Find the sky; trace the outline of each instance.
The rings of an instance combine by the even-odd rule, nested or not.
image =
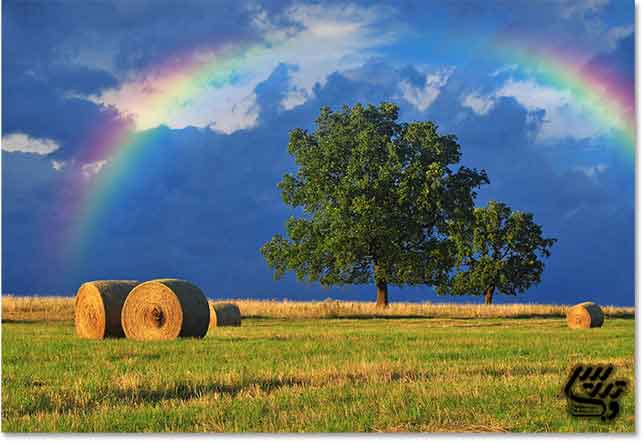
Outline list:
[[[540,284],[517,296],[496,296],[498,302],[571,303],[589,300],[612,305],[634,305],[634,2],[616,0],[339,2],[153,1],[57,2],[8,0],[2,6],[2,294],[72,294],[84,280],[183,277],[197,284],[211,298],[326,299],[374,300],[373,286],[348,285],[328,288],[297,281],[292,274],[276,281],[258,249],[276,233],[284,233],[287,217],[297,213],[283,203],[276,183],[297,167],[287,151],[288,132],[295,128],[312,129],[320,108],[388,101],[398,104],[402,121],[435,121],[441,133],[456,135],[462,148],[462,165],[486,170],[491,182],[480,190],[478,206],[496,198],[516,209],[531,212],[548,237],[557,238]],[[438,297],[429,286],[391,288],[391,301],[479,302],[479,297]]]

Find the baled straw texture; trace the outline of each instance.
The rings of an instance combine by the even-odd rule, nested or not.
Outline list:
[[[231,303],[216,303],[210,302],[210,328],[228,326],[241,326],[241,315],[239,307],[235,304]]]
[[[139,281],[121,280],[103,280],[87,282],[81,285],[77,292],[74,305],[75,330],[78,336],[91,339],[102,339],[106,337],[123,337],[124,333],[121,323],[121,312],[125,301],[130,291],[137,285]]]
[[[187,281],[176,279],[159,279],[146,282],[137,286],[131,291],[124,304],[122,314],[122,322],[125,335],[129,338],[137,340],[163,340],[174,339],[178,337],[204,337],[208,329],[210,318],[208,302],[204,294],[199,288]]]
[[[601,308],[596,304],[592,302],[584,302],[570,308],[567,313],[567,323],[570,328],[587,328],[602,327],[604,320],[604,314]]]

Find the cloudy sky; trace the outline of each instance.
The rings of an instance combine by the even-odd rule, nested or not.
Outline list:
[[[588,299],[609,304],[634,305],[634,170],[633,163],[634,11],[631,2],[611,0],[511,1],[324,2],[106,1],[29,2],[3,1],[2,24],[2,293],[72,294],[83,280],[182,276],[200,285],[210,297],[251,297],[305,299],[374,299],[372,286],[347,286],[328,289],[287,279],[275,281],[258,248],[274,234],[282,231],[290,211],[281,201],[276,183],[296,166],[287,153],[288,130],[296,127],[311,128],[320,107],[391,101],[400,105],[402,120],[435,120],[443,133],[457,134],[466,166],[486,169],[492,182],[480,193],[479,204],[497,198],[517,209],[533,212],[547,235],[558,238],[541,284],[518,297],[518,301],[567,303]],[[430,288],[392,289],[392,300],[438,300]]]

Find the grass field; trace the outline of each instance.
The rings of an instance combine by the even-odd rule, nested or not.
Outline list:
[[[125,340],[86,341],[74,336],[73,322],[63,319],[57,321],[27,320],[7,316],[3,302],[2,343],[2,430],[6,432],[35,431],[87,431],[276,432],[447,431],[470,432],[503,431],[533,432],[604,431],[634,432],[634,394],[631,390],[623,398],[622,416],[611,423],[569,417],[560,390],[572,365],[578,362],[611,362],[617,366],[618,374],[634,382],[634,320],[613,314],[600,329],[570,330],[559,317],[513,318],[487,318],[289,319],[257,318],[244,319],[242,327],[211,329],[205,339],[162,342],[137,342]]]

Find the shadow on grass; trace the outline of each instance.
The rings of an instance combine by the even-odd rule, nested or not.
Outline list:
[[[635,314],[633,313],[619,313],[621,314],[616,314],[606,315],[606,319],[635,319]]]
[[[379,319],[394,320],[423,319],[462,320],[483,320],[526,319],[564,319],[567,317],[559,313],[553,313],[551,314],[515,314],[504,316],[497,316],[479,317],[451,315],[445,316],[438,315],[434,316],[420,315],[388,315],[384,314],[372,315],[363,315],[341,314],[329,316],[317,317],[299,317],[291,318],[254,315],[245,317],[242,319],[265,320],[281,320],[285,321],[290,320],[331,320],[335,319],[340,320],[364,320]],[[625,313],[605,314],[606,319],[634,319],[636,314],[624,312]]]
[[[509,367],[505,368],[489,366],[482,366],[484,367],[466,369],[465,373],[470,376],[489,376],[499,378],[510,376],[532,376],[536,375],[559,374],[564,373],[564,370],[560,370],[558,367],[546,366],[536,366],[538,367],[523,366]]]
[[[250,380],[246,382],[235,383],[201,382],[183,381],[160,387],[138,386],[123,388],[117,386],[109,387],[100,387],[90,392],[90,397],[83,398],[71,391],[55,392],[55,400],[48,392],[38,391],[31,395],[29,401],[16,410],[8,410],[9,414],[20,415],[40,413],[87,413],[100,408],[105,402],[111,406],[125,405],[157,404],[163,401],[181,400],[188,401],[215,394],[234,398],[240,395],[253,396],[270,393],[281,388],[318,386],[332,385],[342,381],[361,383],[376,380],[381,383],[397,382],[410,377],[421,379],[429,379],[429,373],[416,373],[411,376],[407,371],[395,370],[387,373],[376,375],[365,373],[338,373],[322,378],[287,377],[282,379],[270,378]]]
[[[281,320],[285,321],[290,320],[310,320],[314,321],[319,320],[370,320],[375,319],[398,320],[421,319],[479,319],[481,318],[462,317],[464,318],[433,316],[434,317],[423,315],[387,315],[383,314],[379,315],[368,315],[346,314],[340,314],[336,315],[315,317],[300,317],[288,318],[282,317],[260,316],[261,315],[245,317],[243,319],[264,320]]]
[[[356,315],[347,314],[343,315],[316,317],[286,318],[281,318],[265,316],[255,316],[245,317],[244,319],[267,320],[290,320],[294,319],[299,320],[367,320],[380,319],[391,320],[430,319],[434,320],[437,319],[448,320],[452,319],[457,320],[497,319],[511,319],[511,317],[503,318],[494,317],[484,318],[448,316],[450,317],[442,316],[410,315]]]
[[[291,379],[281,380],[274,379],[270,380],[260,380],[252,382],[237,384],[229,384],[213,382],[205,383],[179,382],[167,387],[155,388],[144,387],[133,389],[121,389],[109,392],[119,401],[126,403],[135,403],[139,402],[148,403],[155,403],[166,400],[182,400],[187,401],[209,395],[214,394],[219,394],[234,397],[244,392],[264,393],[268,394],[275,390],[285,387],[308,386],[310,383],[305,380],[299,379]]]
[[[33,319],[20,319],[2,318],[1,323],[14,324],[39,324],[68,323],[73,324],[73,319],[44,318],[37,317]]]
[[[125,354],[127,355],[119,354],[114,354],[107,357],[112,362],[117,363],[123,361],[124,357],[131,359],[139,360],[145,362],[157,361],[161,359],[161,354],[153,353],[155,354],[148,354],[144,353],[140,354],[132,353],[134,354]]]

